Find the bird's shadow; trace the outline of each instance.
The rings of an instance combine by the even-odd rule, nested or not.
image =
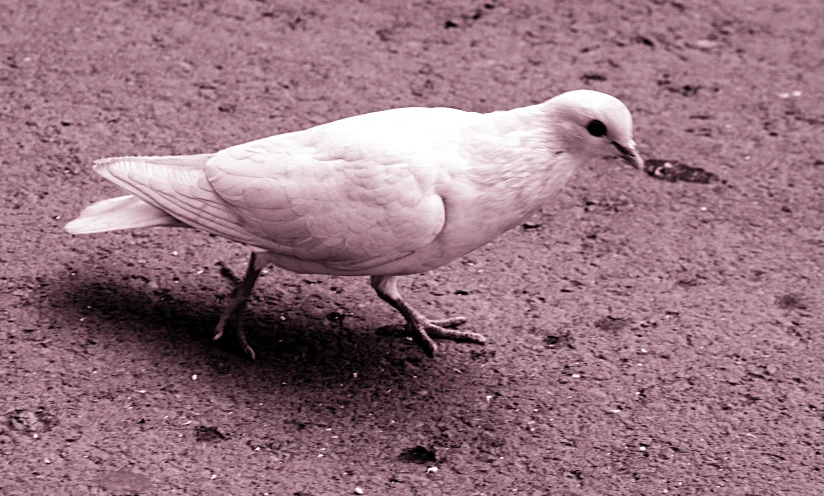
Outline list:
[[[432,360],[426,356],[417,344],[399,337],[376,334],[384,314],[340,323],[292,311],[287,322],[280,319],[279,309],[298,303],[294,294],[247,310],[245,327],[258,356],[254,362],[242,354],[236,343],[213,343],[211,337],[222,306],[199,301],[209,289],[201,287],[191,292],[155,290],[129,284],[129,277],[112,269],[104,275],[61,277],[47,282],[47,302],[41,308],[53,326],[69,336],[60,339],[61,355],[74,354],[90,358],[96,367],[106,367],[112,359],[120,362],[116,367],[138,369],[142,383],[163,396],[180,397],[197,390],[197,398],[188,399],[206,408],[234,409],[239,404],[250,408],[242,426],[234,428],[233,435],[248,435],[267,442],[284,442],[288,438],[300,439],[305,425],[326,426],[341,422],[342,410],[368,425],[390,425],[398,419],[406,419],[412,425],[442,421],[448,414],[426,405],[449,403],[455,395],[465,398],[478,397],[484,369],[470,366],[484,361],[492,350],[457,348],[450,356]],[[272,428],[263,423],[272,418],[282,418],[285,427]],[[208,378],[191,387],[193,372]],[[90,389],[86,394],[100,394]]]
[[[388,331],[392,326],[381,327],[385,322],[372,322],[370,318],[341,317],[330,302],[328,315],[318,317],[291,311],[289,320],[283,320],[278,314],[278,308],[271,308],[266,304],[254,305],[243,313],[244,328],[258,358],[254,362],[243,354],[232,332],[215,342],[211,339],[222,308],[219,304],[211,304],[193,299],[210,290],[202,287],[189,293],[132,286],[116,270],[95,278],[69,277],[50,283],[50,318],[62,324],[61,328],[77,328],[80,320],[96,340],[123,341],[145,348],[147,353],[167,358],[168,364],[196,362],[219,369],[228,366],[243,369],[245,373],[276,375],[278,380],[305,379],[306,371],[311,369],[315,381],[336,380],[355,369],[362,371],[364,376],[384,374],[387,363],[410,361],[417,364],[428,360],[416,344]],[[300,301],[290,300],[276,302],[279,309],[300,307]]]

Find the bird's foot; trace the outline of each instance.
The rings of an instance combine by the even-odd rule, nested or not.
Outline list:
[[[212,340],[216,341],[223,337],[227,325],[232,322],[234,333],[238,340],[240,346],[243,351],[250,359],[255,360],[255,352],[248,343],[244,329],[243,329],[241,312],[237,311],[233,312],[231,306],[223,312],[215,330]]]
[[[248,343],[242,321],[242,314],[248,299],[248,291],[244,291],[243,280],[234,275],[233,271],[219,262],[220,268],[220,274],[234,286],[228,306],[224,309],[216,326],[212,340],[216,341],[222,338],[226,330],[227,326],[231,326],[243,352],[254,361],[255,357],[255,352]]]
[[[431,320],[424,318],[416,318],[406,323],[406,330],[407,334],[417,341],[421,345],[425,352],[429,357],[433,357],[437,351],[438,347],[433,339],[445,339],[460,342],[468,342],[482,345],[486,343],[486,339],[483,335],[473,332],[457,330],[453,328],[465,323],[466,319],[462,317],[448,318],[450,319]]]

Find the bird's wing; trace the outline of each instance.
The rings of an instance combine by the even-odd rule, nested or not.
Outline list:
[[[167,213],[184,224],[211,233],[220,235],[239,242],[256,245],[257,239],[242,229],[241,223],[232,213],[226,204],[206,180],[205,170],[206,164],[213,154],[183,156],[135,156],[106,158],[95,161],[94,169],[97,173],[151,205]]]
[[[206,168],[206,176],[211,187],[229,205],[231,213],[242,222],[242,228],[260,239],[258,245],[282,255],[320,264],[340,272],[365,270],[405,257],[432,242],[445,225],[445,206],[435,187],[441,172],[434,164],[431,130],[419,124],[426,112],[439,109],[401,109],[345,119],[304,131],[263,139],[223,150],[210,159]]]

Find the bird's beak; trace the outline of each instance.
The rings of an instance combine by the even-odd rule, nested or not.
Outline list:
[[[620,143],[612,142],[621,158],[633,167],[639,170],[643,170],[644,162],[638,152],[634,141],[629,141],[628,145],[621,145]]]

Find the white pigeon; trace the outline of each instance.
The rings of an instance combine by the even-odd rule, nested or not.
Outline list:
[[[476,249],[529,218],[562,188],[579,165],[595,157],[618,156],[641,170],[643,163],[633,142],[631,113],[619,99],[596,91],[578,90],[564,93],[542,103],[506,111],[477,113],[448,108],[400,108],[351,117],[299,131],[268,137],[206,155],[105,158],[95,162],[94,171],[132,194],[93,203],[65,228],[71,235],[157,226],[194,228],[249,245],[252,252],[245,278],[237,284],[216,328],[214,339],[219,339],[230,321],[246,354],[255,356],[245,337],[240,318],[261,269],[270,264],[298,273],[369,276],[377,294],[405,317],[407,331],[431,357],[438,350],[433,338],[484,344],[483,335],[450,328],[465,322],[462,317],[430,321],[403,299],[397,287],[398,276],[424,272],[441,266]]]

